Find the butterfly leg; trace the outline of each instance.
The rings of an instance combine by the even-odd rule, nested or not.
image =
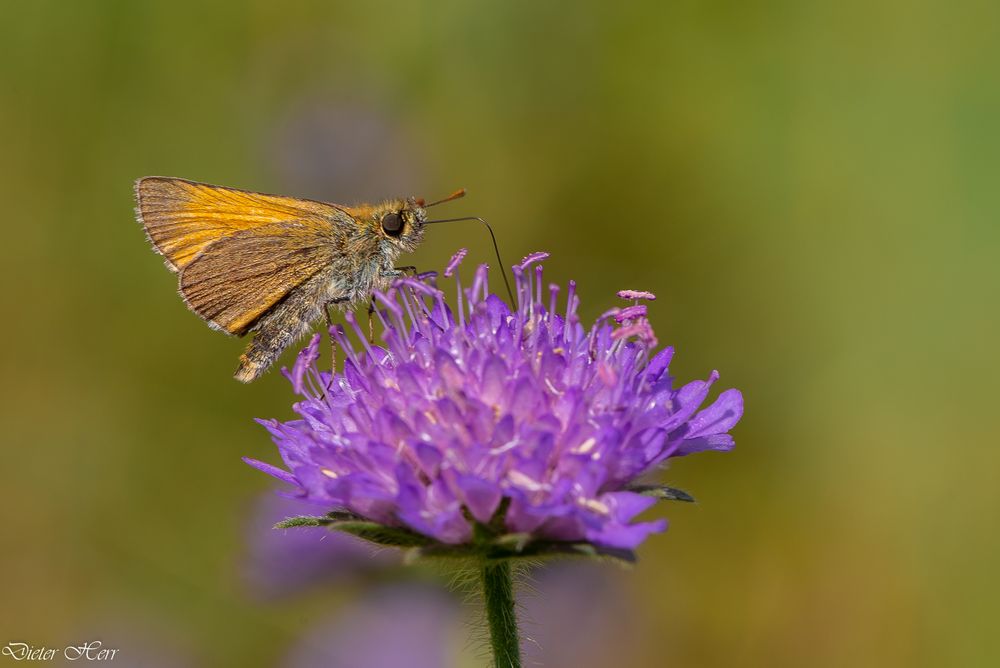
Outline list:
[[[345,296],[339,298],[331,299],[324,302],[322,309],[327,326],[328,332],[333,326],[332,317],[329,310],[331,306],[349,301]],[[336,373],[337,345],[332,335],[330,335],[331,353],[331,372]]]
[[[417,267],[410,265],[406,266],[394,267],[395,271],[402,273],[409,273],[414,277],[418,274]]]
[[[345,297],[340,297],[331,299],[324,302],[322,310],[328,327],[332,327],[333,324],[329,309],[333,305],[349,302],[349,298]]]
[[[368,313],[369,343],[374,343],[374,327],[373,316],[375,312],[375,300],[373,296],[369,301]]]

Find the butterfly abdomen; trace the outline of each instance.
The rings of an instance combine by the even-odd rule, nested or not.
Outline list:
[[[234,377],[242,382],[251,382],[271,367],[285,349],[310,331],[314,322],[322,317],[322,309],[333,268],[316,275],[298,290],[287,295],[270,310],[259,318],[247,331],[254,333],[254,337],[240,357],[240,363]]]

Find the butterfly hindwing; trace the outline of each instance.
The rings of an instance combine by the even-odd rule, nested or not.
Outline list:
[[[256,320],[297,287],[333,262],[336,245],[329,234],[316,226],[296,221],[262,226],[241,231],[211,243],[181,270],[180,291],[188,306],[215,327],[236,335],[244,335]]]

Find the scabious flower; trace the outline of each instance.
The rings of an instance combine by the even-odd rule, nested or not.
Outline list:
[[[734,443],[728,432],[742,416],[742,395],[730,388],[702,409],[718,372],[676,388],[668,370],[674,349],[655,350],[658,342],[646,315],[651,293],[627,290],[618,293],[624,304],[607,310],[588,328],[580,322],[575,284],[571,281],[561,301],[559,285],[544,286],[541,262],[548,254],[535,252],[513,268],[518,303],[513,309],[489,290],[487,266],[479,266],[467,290],[456,277],[457,297],[450,306],[432,276],[400,279],[385,294],[376,293],[383,345],[371,344],[351,313],[346,317],[357,344],[338,326],[330,334],[346,358],[342,374],[318,368],[320,337],[316,335],[287,374],[301,399],[295,406],[299,420],[262,420],[278,447],[285,468],[249,459],[248,463],[292,485],[295,494],[334,510],[316,523],[326,523],[380,543],[410,547],[427,553],[455,554],[469,549],[491,557],[586,551],[629,555],[649,534],[665,530],[666,520],[636,521],[636,517],[661,498],[691,499],[679,491],[636,482],[671,458],[705,450],[730,450]],[[460,250],[443,273],[451,277],[465,253]]]

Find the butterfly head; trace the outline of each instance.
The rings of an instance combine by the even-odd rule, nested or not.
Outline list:
[[[376,232],[384,241],[397,247],[400,251],[410,252],[416,249],[422,239],[424,227],[424,223],[427,219],[426,211],[422,200],[415,198],[410,198],[403,200],[391,200],[373,208],[371,215],[371,220]]]
[[[424,198],[411,198],[387,201],[371,210],[371,221],[380,237],[405,252],[412,252],[421,242],[427,217],[427,208],[462,197],[466,192],[460,189],[445,198],[426,204]]]

